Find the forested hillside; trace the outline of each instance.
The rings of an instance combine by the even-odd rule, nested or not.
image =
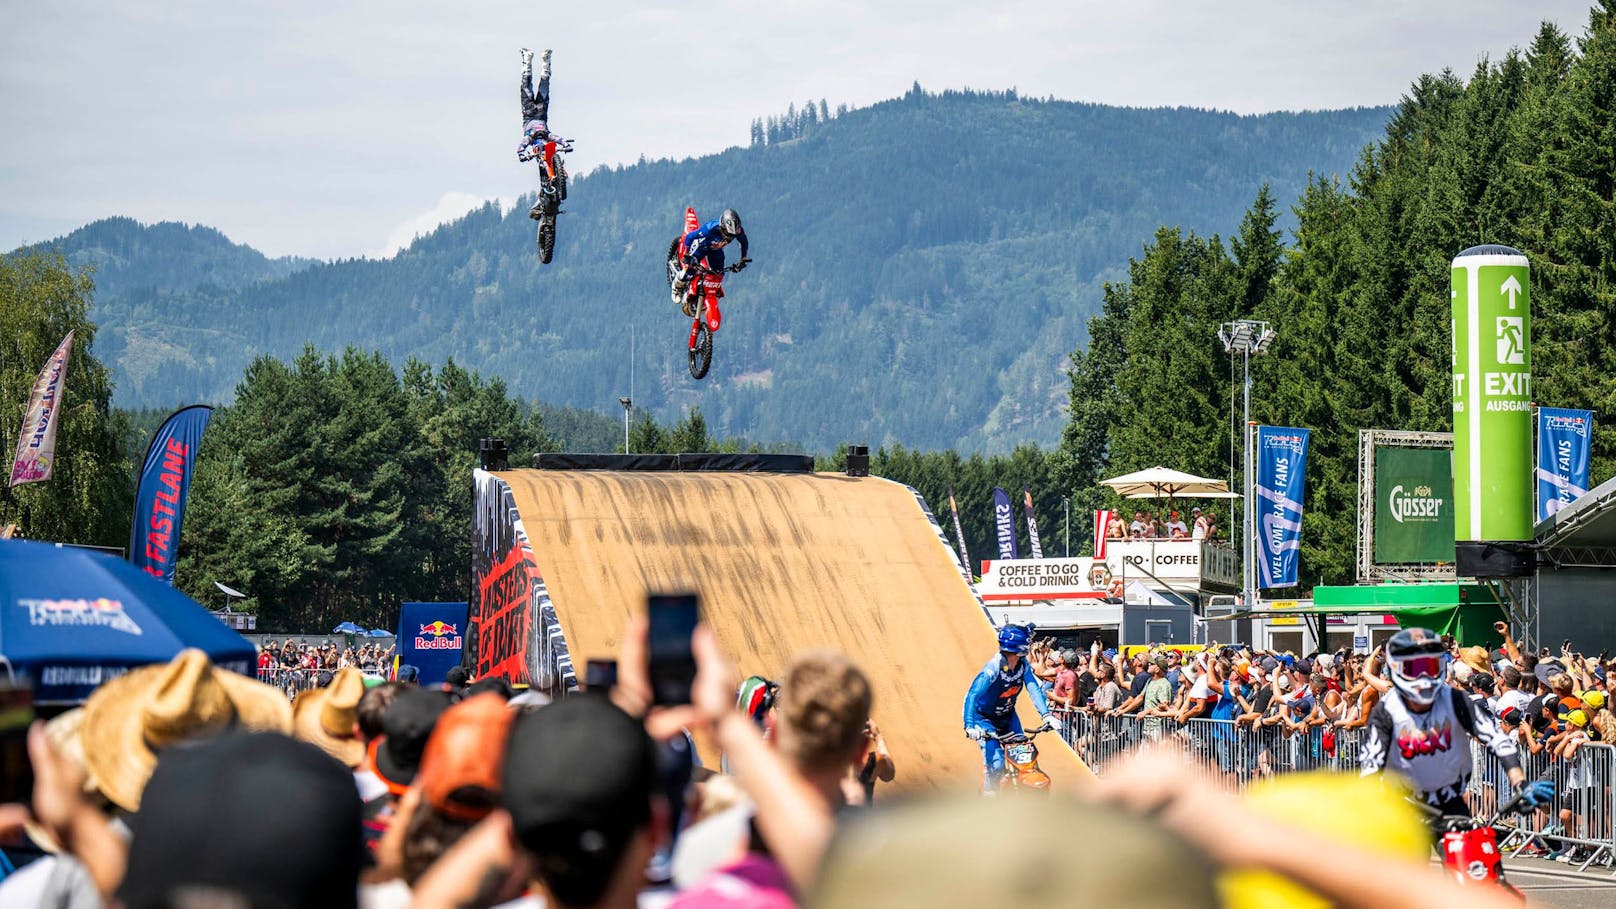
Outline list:
[[[1294,244],[1281,245],[1272,206],[1256,205],[1230,240],[1173,226],[1163,227],[1123,280],[1107,288],[1103,313],[1090,323],[1090,341],[1072,358],[1071,414],[1058,456],[1060,482],[1093,505],[1095,479],[1160,463],[1216,477],[1229,474],[1229,361],[1215,338],[1219,323],[1242,316],[1270,320],[1280,333],[1270,352],[1253,362],[1255,420],[1314,429],[1303,536],[1303,585],[1352,579],[1358,429],[1451,430],[1449,260],[1471,245],[1502,242],[1525,251],[1532,263],[1533,388],[1537,403],[1597,410],[1592,469],[1595,483],[1616,473],[1616,432],[1608,418],[1616,402],[1616,0],[1596,4],[1586,33],[1577,43],[1547,24],[1524,52],[1478,66],[1467,81],[1452,73],[1424,77],[1412,87],[1379,141],[1363,153],[1348,179],[1316,178],[1302,196]]]
[[[202,256],[210,276],[186,281],[155,265],[137,287],[103,261],[94,317],[102,324],[101,354],[116,370],[119,404],[138,407],[227,399],[247,362],[259,354],[291,358],[308,342],[328,351],[355,345],[399,361],[455,362],[507,381],[512,392],[532,400],[611,412],[631,384],[636,402],[669,422],[699,403],[716,433],[827,450],[844,441],[1007,451],[1025,441],[1055,442],[1064,422],[1066,356],[1082,339],[1103,287],[1163,222],[1204,233],[1231,229],[1264,182],[1271,184],[1282,214],[1312,173],[1338,175],[1385,125],[1387,108],[1247,116],[1188,109],[1132,109],[1022,98],[1012,93],[923,93],[917,88],[904,97],[832,117],[798,115],[754,130],[754,145],[695,160],[644,162],[575,178],[553,265],[538,264],[525,202],[510,214],[488,206],[420,240],[392,260],[262,264],[226,281],[220,259]],[[695,384],[684,368],[684,323],[666,298],[661,259],[688,203],[709,218],[726,204],[741,210],[753,245],[754,268],[732,278],[712,376]],[[532,177],[513,162],[513,180]]]

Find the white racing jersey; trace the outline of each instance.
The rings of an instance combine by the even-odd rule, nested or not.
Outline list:
[[[1494,717],[1484,709],[1476,709],[1470,699],[1458,690],[1445,686],[1425,714],[1409,710],[1396,687],[1381,696],[1367,724],[1367,737],[1360,751],[1361,773],[1368,776],[1388,769],[1409,781],[1427,803],[1434,807],[1462,797],[1474,768],[1470,745],[1472,736],[1493,752],[1507,770],[1521,766],[1514,740],[1503,732]]]

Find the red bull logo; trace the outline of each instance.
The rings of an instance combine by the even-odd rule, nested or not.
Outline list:
[[[463,648],[463,640],[456,625],[437,620],[431,623],[420,625],[414,644],[416,650],[458,650]]]

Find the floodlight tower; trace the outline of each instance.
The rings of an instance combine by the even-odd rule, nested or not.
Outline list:
[[[1254,604],[1256,583],[1255,574],[1255,542],[1253,502],[1255,477],[1252,454],[1253,440],[1253,425],[1250,414],[1251,381],[1250,360],[1252,356],[1266,353],[1278,333],[1265,321],[1242,319],[1222,324],[1218,334],[1226,352],[1232,356],[1239,355],[1243,358],[1244,460],[1244,475],[1241,554],[1242,560],[1242,602],[1248,609]]]

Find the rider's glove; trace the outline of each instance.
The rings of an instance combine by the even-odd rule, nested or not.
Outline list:
[[[1050,730],[1054,729],[1056,725],[1054,714],[1045,714],[1042,718],[1043,727]]]
[[[965,733],[970,740],[977,741],[981,741],[984,736],[984,730],[979,727],[967,727]]]
[[[733,269],[737,272],[744,270],[750,260],[744,258],[736,263]]]
[[[1537,808],[1546,806],[1552,803],[1556,794],[1556,787],[1554,781],[1541,779],[1527,783],[1523,790],[1522,797],[1524,804],[1530,808]]]

